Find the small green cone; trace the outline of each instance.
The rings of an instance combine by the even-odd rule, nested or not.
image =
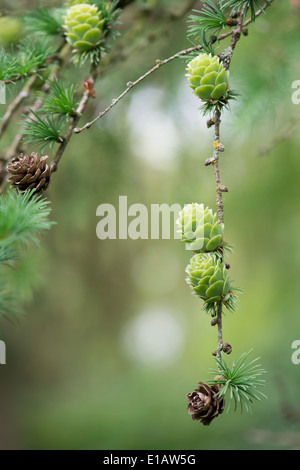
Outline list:
[[[205,303],[204,307],[207,312],[212,313],[216,313],[216,304],[222,302],[227,309],[234,310],[234,305],[236,301],[236,298],[232,291],[227,269],[225,265],[218,257],[213,254],[205,253],[200,253],[194,255],[191,259],[189,264],[186,269],[187,276],[186,279],[187,284],[192,288],[193,294],[201,298]]]
[[[212,209],[208,208],[204,208],[203,204],[193,203],[185,206],[180,213],[176,223],[179,227],[178,233],[180,233],[182,241],[189,244],[188,249],[198,252],[222,252],[224,248],[228,248],[228,244],[224,241],[224,225],[219,222],[217,213],[213,213]]]
[[[105,20],[101,18],[101,11],[98,10],[96,6],[84,3],[76,4],[68,8],[65,18],[65,22],[64,27],[66,31],[66,36],[69,43],[79,52],[86,52],[100,45],[103,39],[104,33],[103,29]]]
[[[189,82],[189,86],[193,89],[195,93],[202,101],[206,102],[211,101],[216,102],[222,98],[226,98],[229,87],[229,72],[224,67],[217,56],[213,56],[210,54],[202,53],[189,62],[187,66],[187,72],[186,76]]]

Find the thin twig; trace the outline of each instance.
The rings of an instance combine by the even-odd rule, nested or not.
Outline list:
[[[221,354],[220,354],[223,348],[223,333],[222,322],[223,318],[222,311],[222,303],[221,301],[218,305],[217,310],[217,317],[218,337],[217,357],[221,362]]]
[[[99,75],[99,72],[96,67],[91,67],[91,76],[86,82],[91,84],[91,90],[86,89],[78,106],[75,116],[71,117],[69,127],[53,159],[51,166],[51,172],[56,171],[59,162],[71,138],[73,133],[79,133],[86,128],[88,128],[95,122],[103,116],[135,86],[159,68],[179,56],[187,54],[197,49],[201,50],[201,46],[195,46],[193,47],[181,52],[162,61],[158,61],[154,67],[134,82],[128,82],[127,88],[117,99],[112,101],[111,105],[105,110],[94,120],[90,123],[88,123],[82,128],[75,128],[91,96],[93,97],[94,89],[93,87],[95,82]],[[190,8],[195,4],[195,0],[188,0],[181,10],[170,16],[170,20],[175,20],[185,15]],[[228,37],[227,33],[224,37]]]
[[[0,157],[0,161],[2,161],[4,165],[11,160],[14,156],[22,151],[21,144],[23,137],[22,131],[16,134],[11,144],[4,152]],[[56,52],[57,62],[60,66],[57,65],[51,73],[48,80],[50,83],[53,78],[57,76],[58,71],[61,67],[63,63],[67,60],[69,53],[71,49],[68,43],[63,43]],[[43,100],[42,93],[44,95],[48,93],[50,89],[50,86],[48,82],[43,84],[41,90],[42,94],[41,95],[36,98],[32,105],[28,108],[23,109],[23,115],[28,117],[26,119],[34,118],[33,112],[37,112],[43,104]],[[0,187],[0,196],[4,191],[8,182],[8,175],[3,165],[4,170],[3,170],[6,174],[2,177],[2,181]],[[13,111],[16,112],[17,108]]]
[[[22,151],[21,146],[21,142],[23,137],[23,133],[17,133],[14,138],[11,144],[5,151],[3,156],[0,156],[0,160],[5,164],[9,162],[14,156]],[[29,108],[23,115],[27,114],[28,118],[33,117],[32,111],[36,112],[42,106],[43,102],[42,98],[38,98],[31,107],[29,111]],[[5,166],[3,166],[4,177],[3,175],[2,180],[0,187],[0,196],[4,191],[8,182],[8,173]],[[44,84],[42,90],[47,93],[49,89],[49,84]]]
[[[231,54],[229,60],[225,63],[224,68],[229,69],[233,53],[235,49],[237,43],[240,39],[242,33],[243,23],[243,19],[247,11],[248,7],[246,3],[245,3],[242,8],[240,14],[238,18],[238,23],[236,27],[233,31],[232,37],[230,42]],[[262,10],[260,10],[261,14]]]
[[[150,44],[159,39],[161,40],[164,36],[169,36],[171,32],[171,28],[166,28],[165,22],[158,28],[154,30],[146,27],[149,20],[148,15],[145,15],[145,10],[141,10],[140,18],[133,25],[122,37],[122,40],[104,56],[101,60],[100,66],[98,68],[98,73],[99,77],[107,74],[110,69],[109,67],[126,60],[136,53],[149,47]],[[197,0],[190,0],[179,10],[173,11],[173,9],[169,12],[165,14],[166,20],[172,21],[176,21],[180,19],[193,7]],[[138,33],[143,33],[143,36],[137,41]],[[160,19],[165,18],[162,11],[159,17]]]
[[[131,81],[127,83],[127,87],[117,98],[113,99],[111,103],[108,107],[98,114],[96,118],[90,122],[86,123],[83,127],[79,128],[75,128],[73,132],[77,134],[85,130],[90,128],[93,124],[101,118],[115,106],[130,90],[152,74],[156,71],[162,66],[167,64],[175,59],[185,56],[195,51],[202,51],[202,45],[197,45],[190,48],[181,51],[173,55],[166,59],[162,60],[157,60],[157,64],[136,80],[132,82]],[[228,31],[230,32],[225,33],[218,38],[219,41],[224,39],[232,35],[233,31]]]
[[[30,78],[23,88],[18,94],[17,96],[11,103],[8,107],[6,111],[0,124],[0,139],[4,132],[13,116],[17,110],[18,110],[22,103],[24,99],[26,99],[29,95],[30,90],[31,88],[34,84],[37,79],[37,75],[34,75],[30,77]]]
[[[109,112],[133,87],[137,85],[153,73],[158,70],[161,66],[165,65],[170,62],[179,57],[181,57],[198,50],[201,51],[203,46],[198,45],[181,51],[164,60],[158,60],[156,65],[149,70],[135,81],[131,81],[127,83],[127,88],[116,98],[114,98],[109,106],[97,115],[95,119],[87,123],[81,128],[74,128],[73,132],[77,134],[89,128],[96,122]],[[241,34],[242,29],[252,22],[250,18],[242,24],[242,18],[240,22],[235,30],[231,30],[223,34],[218,37],[218,41],[221,41],[229,37],[237,34],[237,28]],[[266,4],[257,12],[255,16],[257,17],[270,5]],[[234,49],[236,43],[238,39],[234,38],[231,45]]]
[[[215,125],[214,126],[215,133],[214,138],[214,146],[212,162],[214,166],[214,170],[216,185],[216,202],[219,219],[219,222],[223,224],[224,222],[224,215],[223,200],[222,189],[221,191],[222,186],[220,176],[219,162],[220,140],[220,132],[221,114],[220,110],[216,110],[214,118]]]
[[[76,110],[75,115],[70,118],[70,123],[67,131],[52,161],[50,169],[51,169],[51,172],[56,172],[58,164],[73,134],[75,126],[76,126],[82,114],[86,107],[90,97],[95,97],[94,84],[97,77],[97,72],[95,66],[92,65],[90,73],[90,77],[84,82],[85,90],[83,94],[79,104]]]
[[[217,109],[214,115],[214,140],[213,157],[209,163],[213,163],[216,186],[216,203],[219,221],[222,225],[224,222],[224,216],[223,195],[224,187],[221,183],[219,163],[219,156],[220,148],[223,152],[224,148],[220,143],[221,110]],[[228,70],[231,63],[233,53],[237,43],[240,39],[244,25],[243,23],[243,19],[247,11],[247,4],[245,4],[241,10],[238,19],[238,24],[232,32],[232,36],[228,50],[224,57],[225,57],[223,64],[224,68]],[[218,326],[218,344],[217,351],[214,351],[220,361],[222,360],[221,356],[221,352],[223,348],[223,332],[222,327],[223,305],[221,301],[217,308],[217,319],[216,323]]]
[[[47,82],[43,84],[41,90],[43,94],[47,94],[50,88],[49,83],[53,78],[57,76],[57,72],[67,59],[71,49],[68,43],[63,42],[56,51],[55,56],[56,57],[55,61],[56,63],[54,68],[51,72]],[[7,120],[3,129],[0,128],[0,137],[6,128],[9,122],[17,111],[24,98],[23,97],[23,92],[29,96],[29,92],[39,75],[32,75],[31,78],[25,87],[11,104],[5,114],[1,123],[3,126],[3,121]],[[0,156],[0,160],[7,163],[20,149],[20,144],[23,137],[22,132],[17,133],[14,138],[14,139],[10,146],[5,150],[3,155]],[[31,108],[23,109],[23,115],[29,118],[34,118],[34,115],[31,111],[37,112],[43,104],[42,96],[38,96],[30,107]],[[20,103],[17,102],[21,99]]]
[[[221,188],[222,186],[220,177],[219,160],[220,137],[221,110],[216,110],[214,117],[214,144],[213,157],[212,162],[214,166],[214,172],[216,184],[216,203],[218,214],[219,221],[222,225],[224,222],[224,214],[223,197]],[[218,339],[217,356],[220,361],[221,359],[221,353],[223,346],[222,316],[222,312],[223,306],[221,301],[218,305],[217,312]]]
[[[127,87],[118,97],[112,100],[111,104],[94,119],[90,122],[86,123],[83,127],[74,129],[73,132],[77,134],[85,130],[90,128],[93,124],[101,118],[115,106],[131,89],[142,81],[162,66],[170,62],[176,58],[186,55],[196,50],[200,50],[203,48],[200,46],[197,46],[181,51],[166,59],[162,60],[157,60],[156,65],[149,70],[143,75],[133,82],[128,82]]]
[[[7,162],[20,151],[20,147],[21,141],[23,137],[23,135],[20,131],[20,133],[16,134],[12,143],[5,151],[3,156],[0,157],[0,158],[3,162]],[[31,107],[26,109],[23,114],[28,118],[34,118],[34,114],[32,112],[36,112],[39,110],[43,103],[42,97],[38,97],[35,101]],[[44,84],[43,89],[42,87],[42,92],[47,93],[48,93],[49,89],[50,88],[48,84]]]

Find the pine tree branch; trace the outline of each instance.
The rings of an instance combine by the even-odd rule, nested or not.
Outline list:
[[[118,97],[113,99],[110,105],[97,115],[96,118],[86,124],[80,128],[74,128],[73,132],[78,134],[87,129],[88,129],[96,122],[109,112],[133,87],[137,85],[149,76],[156,71],[162,66],[167,64],[175,59],[189,54],[197,50],[202,51],[202,46],[198,45],[193,47],[183,50],[166,59],[157,62],[157,64],[136,80],[128,82],[128,86]],[[218,41],[221,41],[231,36],[232,36],[231,44],[232,51],[231,56],[236,44],[240,37],[242,29],[251,23],[251,19],[249,19],[243,23],[243,18],[244,17],[240,16],[240,20],[236,28],[227,32],[223,34],[218,37]],[[261,8],[263,9],[256,12],[256,17],[260,16],[262,12],[270,5],[266,4]]]
[[[214,116],[214,133],[213,156],[210,162],[214,167],[214,171],[216,186],[216,204],[218,213],[219,221],[222,225],[224,222],[224,214],[223,195],[224,187],[221,182],[219,163],[219,152],[224,150],[220,142],[220,135],[221,113],[220,109],[216,109]],[[230,66],[233,53],[237,43],[240,39],[243,25],[243,19],[246,12],[247,5],[245,4],[240,12],[238,19],[238,23],[235,29],[233,30],[229,48],[229,55],[228,53],[224,56],[224,60],[223,62],[224,68],[228,70]],[[222,311],[223,307],[222,303],[219,303],[217,313],[218,337],[217,357],[221,362],[221,352],[223,348],[223,342],[222,319],[223,313]],[[226,187],[226,193],[228,190]]]
[[[74,133],[78,133],[78,129],[76,126],[82,115],[89,101],[90,97],[95,97],[94,85],[96,80],[99,76],[99,72],[97,66],[91,66],[90,77],[84,82],[86,87],[81,100],[75,112],[75,115],[70,118],[70,123],[67,131],[52,161],[51,168],[51,172],[56,172],[58,164],[73,134]],[[129,92],[131,88],[147,77],[161,66],[173,60],[176,57],[171,57],[163,61],[158,61],[155,67],[154,67],[135,82],[129,82],[128,87],[117,100],[112,102],[110,106],[105,111],[103,115],[107,113],[113,106]],[[185,15],[190,8],[195,4],[195,0],[188,0],[181,10],[169,18],[173,20],[180,18]],[[197,46],[187,50],[186,54],[193,50],[197,50]]]
[[[28,75],[29,79],[21,91],[9,106],[0,124],[0,138],[6,129],[9,123],[17,111],[24,100],[29,97],[31,88],[39,77],[37,73],[30,76]],[[0,157],[1,160],[7,162],[14,156],[18,149],[23,136],[21,133],[16,135],[14,140],[10,147],[5,151],[4,156]],[[63,42],[57,50],[55,54],[55,60],[61,67],[70,50],[70,46],[64,42]],[[32,105],[31,110],[35,112],[42,106],[43,102],[39,96]],[[41,91],[44,93],[48,93],[49,89],[48,83],[45,83],[42,87]],[[33,118],[34,116],[28,108],[22,113],[28,116],[28,118]],[[49,79],[56,77],[57,70],[54,70],[50,75]],[[49,64],[54,62],[49,60]]]
[[[67,131],[52,161],[51,166],[51,172],[56,172],[58,164],[74,132],[74,128],[75,128],[91,97],[95,98],[94,84],[97,78],[97,72],[96,67],[92,64],[90,72],[90,76],[84,83],[85,90],[80,101],[78,106],[74,114],[70,119],[70,123]]]
[[[86,90],[83,95],[78,107],[74,114],[70,119],[70,125],[53,159],[51,171],[55,171],[58,163],[66,148],[73,133],[74,128],[78,122],[87,104],[91,95],[90,90]],[[21,147],[20,145],[23,138],[23,134],[19,132],[16,136],[12,144],[5,153],[5,155],[0,159],[5,162],[9,161],[15,154],[21,151]],[[28,119],[35,118],[31,110],[35,112],[43,105],[43,101],[40,95],[33,105],[26,112],[28,115]],[[182,10],[176,14],[169,18],[174,20],[184,15],[189,8],[195,3],[195,0],[187,0],[187,2]],[[93,89],[94,79],[98,74],[95,67],[93,67],[93,74],[94,78],[90,77],[85,83],[89,83]],[[142,12],[142,17],[146,19],[152,10]],[[44,93],[48,93],[49,89],[49,85],[45,84],[42,90]],[[0,189],[0,194],[4,191],[5,181]],[[62,67],[62,58],[58,54],[58,59],[60,63]],[[125,6],[129,5],[133,1],[127,1]],[[112,62],[115,57],[113,53],[112,58]],[[18,77],[14,80],[18,80],[22,77]],[[106,61],[110,63],[111,58]],[[66,47],[70,47],[67,43]],[[56,77],[55,73],[53,77]]]
[[[86,123],[83,127],[79,128],[74,128],[73,132],[77,134],[87,129],[88,129],[114,107],[131,89],[147,78],[153,73],[158,70],[161,66],[165,65],[170,62],[179,57],[187,55],[197,50],[201,51],[203,47],[199,46],[195,46],[181,51],[166,59],[162,60],[157,60],[157,64],[136,80],[132,82],[130,80],[127,84],[127,87],[117,98],[113,99],[110,105],[100,113],[98,115],[95,119],[90,122]]]
[[[14,77],[10,79],[5,80],[2,82],[6,85],[8,85],[12,83],[15,83],[23,79],[24,79],[37,75],[45,70],[45,67],[49,65],[57,60],[57,56],[56,55],[52,55],[54,56],[48,58],[45,62],[45,63],[41,65],[38,69],[28,73],[25,75],[20,74],[16,77]]]
[[[0,211],[0,268],[6,267],[15,268],[14,262],[19,259],[23,252],[25,247],[30,243],[38,244],[40,236],[45,230],[49,230],[53,224],[49,219],[50,210],[49,201],[35,194],[33,189],[22,194],[18,191],[7,191],[5,195],[1,196]],[[21,298],[19,289],[15,288],[12,293],[10,283],[5,277],[1,275],[0,280],[0,319],[4,318],[16,327],[15,321],[22,313],[19,304]],[[27,276],[26,274],[26,282],[28,282]]]
[[[11,144],[4,152],[0,159],[6,165],[14,156],[22,151],[22,147],[21,146],[24,135],[21,131],[15,135],[15,136]],[[40,95],[37,97],[31,106],[24,109],[23,111],[23,115],[27,116],[28,121],[34,118],[34,114],[44,105],[43,95],[47,95],[50,89],[49,83],[45,82],[42,87]],[[68,58],[71,50],[70,45],[64,42],[59,48],[56,53],[58,66],[53,69],[49,77],[49,81],[50,81],[57,77],[59,72]],[[0,195],[3,193],[7,184],[7,174],[3,179],[3,180],[0,186]],[[15,108],[14,113],[18,110]],[[27,122],[25,119],[25,123]]]
[[[185,50],[178,53],[164,60],[158,60],[156,65],[149,70],[133,82],[128,82],[127,87],[117,98],[113,99],[110,105],[103,111],[93,120],[85,125],[81,128],[74,128],[73,132],[77,134],[81,132],[86,129],[88,129],[97,121],[101,118],[117,104],[130,90],[149,76],[157,70],[162,66],[170,62],[176,58],[186,55],[198,49],[201,50],[201,46],[197,46]]]
[[[24,86],[17,96],[8,107],[8,108],[3,117],[1,122],[0,123],[0,138],[1,138],[9,123],[17,110],[18,110],[22,103],[29,95],[31,87],[32,87],[37,79],[37,75],[32,75],[28,81]]]
[[[164,24],[155,30],[146,26],[149,21],[149,15],[143,11],[139,18],[135,21],[125,34],[122,35],[122,40],[117,43],[101,60],[101,62],[98,67],[98,75],[101,77],[109,72],[111,66],[113,66],[132,57],[132,55],[148,48],[150,44],[157,40],[161,40],[164,36],[169,37],[171,30]],[[181,5],[181,9],[175,11],[171,10],[164,15],[162,11],[160,14],[159,18],[165,18],[170,21],[175,21],[180,19],[193,7],[197,0],[188,0],[185,5]],[[143,34],[139,41],[138,37],[141,32]]]
[[[23,133],[17,133],[12,143],[9,148],[5,151],[3,156],[0,158],[3,162],[7,162],[17,154],[21,149],[21,142],[23,137]],[[30,119],[34,118],[34,116],[33,112],[37,112],[41,107],[43,104],[43,99],[40,97],[38,97],[31,106],[29,110],[29,108],[24,109],[24,113],[23,114],[27,116],[29,120]],[[47,94],[49,90],[49,86],[47,83],[43,85],[42,90],[43,93]],[[1,195],[1,190],[0,193]]]
[[[214,171],[216,186],[216,203],[219,221],[222,225],[224,222],[224,210],[223,201],[222,186],[220,176],[219,162],[220,140],[220,134],[221,112],[219,109],[217,109],[214,116],[214,146],[212,162],[214,167]],[[222,314],[223,306],[222,302],[219,302],[217,310],[217,315],[218,339],[217,356],[221,361],[221,353],[223,346]]]
[[[129,82],[127,87],[117,98],[112,100],[111,104],[93,120],[82,127],[78,129],[76,126],[81,116],[82,111],[84,110],[89,100],[90,96],[89,92],[86,90],[83,95],[75,115],[70,120],[70,124],[66,134],[55,155],[52,162],[51,171],[55,171],[59,161],[64,152],[73,133],[79,133],[86,129],[90,128],[97,120],[101,118],[115,106],[131,89],[164,65],[179,57],[187,55],[197,50],[201,51],[202,47],[198,45],[179,52],[168,58],[161,61],[157,61],[157,64],[133,82]],[[9,160],[20,147],[20,143],[23,135],[19,134],[16,137],[12,145],[6,154],[5,161]],[[235,30],[232,30],[219,36],[217,41],[220,41],[236,34]],[[175,19],[187,12],[193,2],[192,0],[189,0],[179,15],[175,15]],[[38,99],[35,104],[34,108],[35,112],[40,106],[42,104],[40,99]],[[222,201],[222,192],[220,188],[219,195],[219,201]],[[247,20],[241,27],[251,22],[251,20]],[[236,38],[230,42],[234,45],[237,40]],[[263,11],[258,11],[256,15],[259,16]],[[93,87],[94,79],[90,80]],[[263,9],[264,9],[269,5],[264,5]],[[215,171],[218,172],[218,165]]]
[[[220,223],[224,224],[224,216],[223,193],[228,191],[228,188],[224,186],[221,182],[219,162],[219,153],[225,150],[220,142],[220,135],[221,113],[220,109],[216,109],[212,123],[214,124],[214,134],[213,157],[205,162],[206,167],[207,166],[213,163],[216,186],[216,204]],[[247,11],[247,4],[244,5],[239,14],[236,27],[231,32],[231,40],[228,48],[223,55],[223,64],[225,69],[229,70],[234,50],[241,37],[242,29],[253,21],[250,19],[245,22],[243,20]],[[217,318],[214,324],[218,324],[218,345],[217,350],[213,352],[221,362],[221,352],[223,348],[223,344],[222,317],[223,313],[222,311],[223,305],[220,303],[217,310]],[[270,4],[265,4],[262,8],[262,10],[258,10],[255,17],[258,17]]]
[[[240,39],[242,33],[243,23],[243,18],[244,18],[247,11],[247,4],[244,4],[244,5],[241,10],[238,19],[238,23],[235,29],[233,30],[229,48],[229,54],[224,63],[224,67],[228,70],[229,69],[233,53],[235,49],[237,43]],[[258,10],[261,12],[262,14],[262,10]]]
[[[223,306],[221,301],[218,306],[217,315],[217,319],[218,335],[218,339],[217,354],[216,354],[219,359],[221,360],[221,352],[223,348],[223,330],[222,326],[223,320],[223,311],[222,313]]]
[[[215,131],[214,140],[214,146],[212,162],[214,166],[214,172],[216,184],[216,202],[219,219],[219,222],[223,224],[224,222],[224,209],[223,202],[222,187],[220,175],[219,162],[220,140],[220,132],[221,114],[221,110],[216,110],[214,118],[214,127]]]
[[[42,66],[35,72],[29,73],[25,76],[21,74],[19,76],[9,80],[5,80],[4,83],[8,84],[12,82],[16,82],[22,79],[27,80],[24,86],[13,101],[11,102],[6,111],[0,124],[0,139],[10,122],[13,117],[20,107],[23,101],[30,96],[30,91],[32,87],[39,77],[39,72],[44,71],[46,67],[58,61],[59,62],[62,60],[60,55],[64,49],[65,43],[64,40],[52,57],[47,58]]]

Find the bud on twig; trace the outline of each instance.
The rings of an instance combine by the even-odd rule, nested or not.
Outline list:
[[[206,166],[208,166],[212,164],[213,162],[213,158],[210,158],[208,159],[204,162],[205,167]]]
[[[225,186],[221,184],[219,186],[219,190],[222,192],[228,192],[228,188]]]
[[[215,122],[214,118],[212,118],[208,120],[207,123],[206,122],[208,128],[212,127],[215,123]]]
[[[237,26],[238,22],[238,20],[237,19],[229,18],[226,20],[226,24],[231,27],[236,26]]]
[[[222,347],[222,351],[227,354],[230,354],[232,351],[232,347],[229,343],[225,342],[224,342]]]
[[[86,79],[83,84],[86,91],[89,97],[90,96],[92,98],[96,98],[96,93],[95,93],[93,80],[89,79]]]

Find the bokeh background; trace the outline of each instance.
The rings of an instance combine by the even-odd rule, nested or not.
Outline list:
[[[217,344],[217,332],[186,284],[184,270],[190,255],[179,240],[99,240],[96,235],[96,207],[104,202],[118,206],[119,195],[127,195],[129,205],[142,202],[150,210],[152,204],[201,202],[213,208],[215,204],[215,184],[212,168],[202,165],[211,155],[213,133],[198,110],[199,104],[185,81],[185,60],[178,59],[164,66],[135,88],[91,129],[73,137],[47,192],[52,208],[51,219],[57,223],[44,237],[39,248],[32,247],[18,270],[19,289],[29,276],[35,276],[32,295],[24,295],[25,316],[16,330],[5,322],[1,322],[1,337],[7,346],[7,366],[0,366],[0,448],[6,449],[300,449],[300,415],[299,400],[300,366],[292,363],[292,342],[300,338],[299,288],[300,264],[299,135],[300,107],[291,102],[292,82],[300,79],[299,43],[300,37],[300,8],[296,1],[280,0],[260,17],[237,46],[231,66],[231,84],[240,94],[239,100],[224,113],[221,131],[225,151],[221,156],[222,182],[230,189],[224,196],[226,238],[235,246],[229,259],[231,277],[243,290],[236,313],[226,313],[224,320],[224,339],[234,347],[228,363],[253,348],[252,357],[261,357],[260,362],[267,371],[265,392],[269,399],[254,405],[252,414],[231,411],[219,417],[208,428],[194,422],[186,412],[186,394],[196,388],[198,380],[212,378],[208,370],[216,365],[211,354]],[[94,116],[122,92],[129,80],[135,80],[155,64],[156,59],[163,59],[191,45],[186,36],[188,14],[175,20],[170,13],[181,7],[183,2],[159,0],[157,7],[161,14],[145,14],[145,2],[137,2],[122,13],[120,30],[124,36],[135,23],[136,30],[119,56],[104,69],[96,86],[97,98],[91,102],[82,123]],[[1,2],[1,7],[16,22],[19,14],[54,2]],[[22,34],[22,27],[5,34],[4,26],[0,32],[0,43],[6,48]],[[64,76],[78,84],[86,76],[87,69],[76,70],[69,63]],[[17,118],[7,132],[1,151],[13,137],[18,123]],[[18,90],[18,85],[9,92],[10,100]],[[113,47],[122,44],[122,34]],[[221,42],[219,52],[228,44]]]

